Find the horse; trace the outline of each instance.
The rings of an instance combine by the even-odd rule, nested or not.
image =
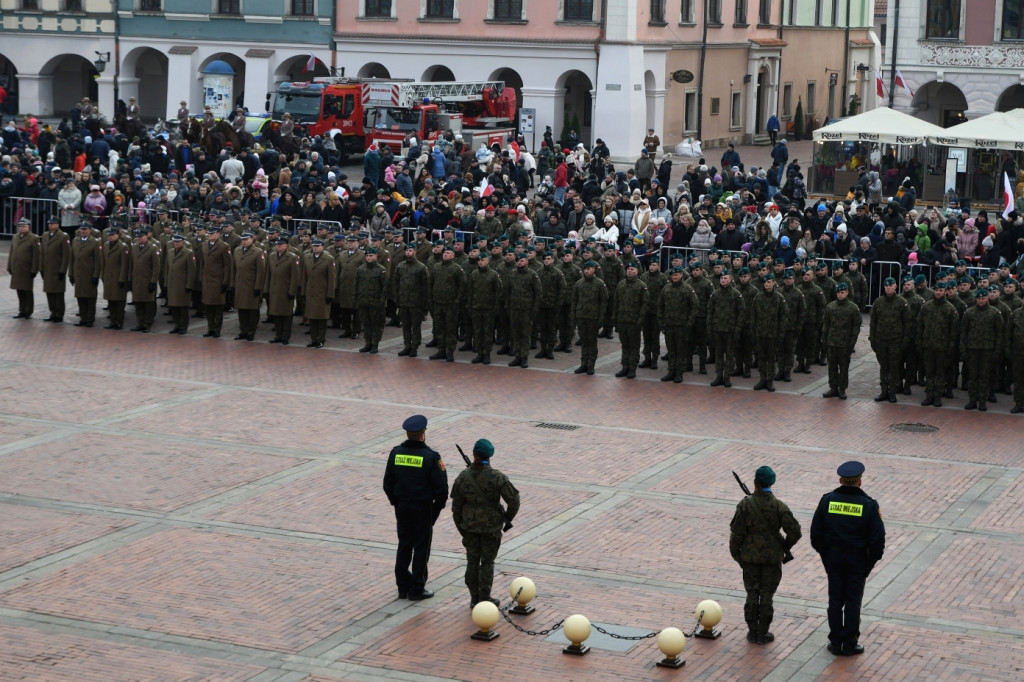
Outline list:
[[[118,113],[115,119],[115,127],[129,139],[140,138],[148,134],[148,130],[144,124],[138,119],[129,119],[123,114]]]
[[[225,146],[230,143],[233,149],[238,150],[239,146],[238,139],[231,125],[224,120],[215,122],[214,126],[204,133],[200,144],[212,157],[216,157]]]
[[[203,134],[203,129],[201,121],[196,118],[189,118],[183,125],[179,124],[179,133],[183,132],[183,136],[192,145],[198,144],[202,138]]]
[[[272,144],[286,159],[290,159],[299,152],[301,144],[301,138],[296,136],[286,137],[281,136],[279,129],[280,123],[276,121],[272,121],[263,128],[263,140]]]

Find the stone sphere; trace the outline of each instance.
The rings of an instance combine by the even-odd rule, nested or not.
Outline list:
[[[472,621],[481,631],[488,632],[496,625],[499,619],[499,609],[490,601],[481,601],[473,607],[472,614]]]
[[[518,605],[526,605],[536,597],[536,585],[529,577],[521,576],[512,581],[510,588],[510,597],[517,600]],[[517,595],[519,591],[522,587],[522,593]]]
[[[568,640],[574,645],[578,645],[585,641],[589,636],[591,632],[591,626],[590,621],[584,616],[579,614],[575,614],[568,617],[565,621],[563,627],[564,633]]]
[[[701,627],[708,629],[712,629],[721,622],[723,614],[721,606],[716,601],[708,599],[700,602],[695,609],[695,617],[700,618],[703,611],[703,618],[701,621]]]
[[[686,638],[684,634],[680,629],[673,627],[669,627],[662,630],[657,637],[657,644],[660,651],[668,658],[676,658],[682,653],[686,645]]]

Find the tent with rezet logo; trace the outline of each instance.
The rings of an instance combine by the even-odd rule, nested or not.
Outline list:
[[[979,149],[1024,151],[1024,109],[1015,109],[1007,112],[995,112],[942,130],[937,134],[929,136],[929,143],[947,146]]]
[[[900,145],[916,145],[928,142],[931,137],[947,135],[949,131],[910,115],[888,108],[878,108],[867,112],[843,119],[813,131],[813,141],[818,142],[870,142]]]

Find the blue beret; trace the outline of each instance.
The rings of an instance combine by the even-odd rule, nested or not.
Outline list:
[[[836,473],[841,477],[848,478],[856,477],[862,475],[865,470],[864,464],[858,461],[848,461],[839,466]]]
[[[402,427],[405,431],[414,433],[422,431],[426,429],[428,421],[426,417],[422,415],[414,415],[404,420]]]

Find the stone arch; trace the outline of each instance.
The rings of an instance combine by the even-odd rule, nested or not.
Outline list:
[[[228,52],[219,52],[209,56],[200,63],[196,73],[200,86],[200,91],[202,91],[203,72],[212,61],[219,60],[224,61],[230,65],[234,71],[233,84],[233,97],[235,101],[230,106],[228,110],[234,109],[235,102],[244,102],[244,96],[246,64],[244,59]]]
[[[99,76],[94,64],[81,55],[63,53],[51,57],[40,70],[40,76],[45,77],[45,85],[40,84],[40,102],[52,102],[52,109],[48,111],[33,112],[39,114],[53,114],[67,112],[84,97],[89,97],[99,108],[100,112],[111,117],[113,113],[113,102],[98,102],[98,88],[96,80]],[[114,68],[109,64],[108,70]]]
[[[1005,89],[999,96],[996,103],[995,111],[1005,112],[1020,108],[1024,108],[1024,85],[1020,84],[1015,84]]]
[[[969,108],[968,101],[961,89],[952,84],[938,81],[931,81],[919,87],[911,103],[917,117],[940,126],[947,127],[966,120],[963,115]]]
[[[427,68],[423,73],[420,81],[431,82],[446,82],[455,81],[456,79],[451,69],[443,65],[434,65]]]
[[[165,54],[153,48],[143,46],[130,51],[123,57],[119,80],[119,98],[127,102],[129,96],[136,96],[140,107],[143,119],[150,120],[163,116],[167,109],[168,75],[168,59]]]
[[[521,75],[513,69],[509,68],[501,68],[492,72],[488,80],[492,81],[497,80],[503,81],[507,87],[511,87],[515,89],[516,93],[517,109],[522,107],[523,103],[523,96],[522,92],[523,86],[523,80]]]
[[[5,55],[0,52],[0,86],[4,87],[8,94],[7,98],[4,104],[0,109],[0,114],[9,115],[15,114],[18,110],[18,98],[19,94],[18,81],[18,69],[15,63]]]
[[[391,76],[389,70],[384,66],[377,62],[370,62],[362,66],[357,73],[357,77],[362,78],[390,78]]]
[[[644,75],[645,107],[645,119],[646,123],[645,128],[658,128],[656,120],[655,91],[657,87],[655,75],[652,70],[645,70]]]
[[[577,132],[581,140],[589,147],[592,126],[591,117],[593,105],[593,83],[588,75],[578,70],[569,70],[559,75],[555,82],[556,93],[555,102],[555,123],[552,127],[557,139],[562,139],[563,128],[567,133],[574,115],[578,118],[580,128]]]
[[[329,66],[317,57],[313,72],[306,70],[309,58],[308,54],[291,56],[282,61],[274,71],[274,79],[275,83],[298,81],[309,81],[317,77],[327,77],[331,76]]]

